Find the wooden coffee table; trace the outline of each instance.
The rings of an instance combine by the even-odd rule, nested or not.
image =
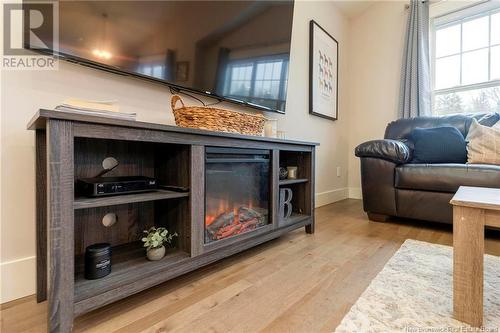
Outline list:
[[[500,189],[461,186],[450,202],[453,206],[453,308],[454,318],[475,327],[483,326],[483,271],[484,249],[484,226],[500,227]]]

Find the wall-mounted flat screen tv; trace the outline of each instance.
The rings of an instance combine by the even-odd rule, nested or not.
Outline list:
[[[64,59],[118,73],[155,81],[188,91],[214,96],[222,100],[226,100],[268,110],[284,112],[287,90],[293,11],[293,1],[59,1],[59,50],[55,53]],[[51,41],[43,41],[47,45],[51,45]]]

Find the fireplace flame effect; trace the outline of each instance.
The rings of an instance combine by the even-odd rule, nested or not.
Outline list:
[[[211,206],[213,207],[216,206],[216,209],[207,209],[205,220],[205,225],[207,226],[211,224],[219,217],[227,213],[233,212],[235,219],[235,223],[238,223],[237,218],[238,220],[238,209],[242,207],[246,207],[252,209],[257,206],[251,198],[247,203],[234,203],[230,204],[230,199],[219,199],[214,205],[213,203],[214,199],[209,199],[209,203],[207,208]]]
[[[266,224],[265,214],[261,213],[268,210],[261,208],[252,200],[244,203],[234,203],[227,199],[222,199],[216,200],[212,199],[208,199],[205,221],[205,235],[206,241],[211,241],[218,240],[253,230],[261,226]]]

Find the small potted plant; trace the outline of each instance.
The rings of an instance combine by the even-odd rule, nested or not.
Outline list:
[[[147,258],[152,261],[160,260],[164,257],[166,250],[164,244],[170,244],[175,236],[179,235],[176,233],[169,233],[167,229],[162,227],[157,228],[152,226],[149,230],[144,230],[145,237],[142,238],[142,241],[147,249]]]

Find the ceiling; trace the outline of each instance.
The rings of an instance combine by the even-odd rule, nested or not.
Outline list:
[[[356,17],[360,15],[365,12],[368,8],[374,4],[378,0],[365,0],[361,1],[357,0],[352,0],[338,1],[333,1],[334,5],[338,7],[347,17],[352,18]]]

